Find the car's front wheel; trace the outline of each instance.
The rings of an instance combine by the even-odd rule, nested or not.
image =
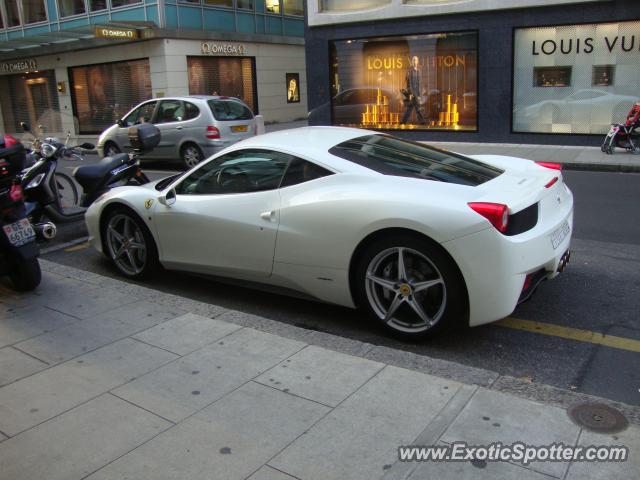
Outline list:
[[[400,235],[379,239],[367,247],[362,253],[357,263],[354,280],[356,298],[359,306],[384,326],[389,331],[397,336],[414,338],[427,336],[451,326],[468,323],[468,313],[466,291],[461,275],[452,261],[440,248],[428,241],[417,237]]]
[[[127,277],[139,279],[147,277],[156,270],[159,264],[157,249],[151,233],[137,215],[125,208],[118,208],[108,212],[104,224],[103,236],[106,255],[118,270]]]

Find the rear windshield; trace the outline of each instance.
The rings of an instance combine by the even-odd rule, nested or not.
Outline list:
[[[208,101],[209,106],[216,120],[220,121],[249,120],[253,118],[253,114],[247,106],[235,100],[229,99],[213,99]]]
[[[337,145],[329,150],[331,154],[386,175],[403,176],[473,186],[479,185],[500,175],[504,171],[489,165],[454,153],[427,146],[423,144],[384,135],[369,135],[350,140]]]

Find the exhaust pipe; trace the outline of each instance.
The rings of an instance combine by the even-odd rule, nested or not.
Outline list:
[[[57,232],[57,228],[54,223],[49,222],[45,222],[47,223],[42,223],[34,225],[37,237],[47,240],[51,240],[56,237]]]
[[[561,274],[568,264],[570,260],[570,251],[567,251],[561,258],[558,267],[557,271]]]

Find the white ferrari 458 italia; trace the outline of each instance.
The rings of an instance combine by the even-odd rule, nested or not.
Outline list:
[[[466,156],[367,130],[333,127],[307,127],[252,137],[225,150],[184,173],[148,185],[117,187],[97,200],[87,211],[86,219],[93,246],[107,256],[122,274],[133,279],[147,276],[158,267],[264,283],[296,290],[329,303],[362,309],[396,335],[420,337],[456,324],[480,325],[508,316],[519,302],[529,297],[541,281],[555,277],[568,263],[573,216],[573,198],[558,165],[502,156]]]

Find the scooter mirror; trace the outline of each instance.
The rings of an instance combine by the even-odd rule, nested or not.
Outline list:
[[[79,147],[85,150],[93,150],[95,149],[95,145],[91,143],[87,142],[83,143],[82,143]]]
[[[23,131],[28,132],[32,131],[31,130],[29,126],[26,122],[21,122],[20,124],[23,130]]]

